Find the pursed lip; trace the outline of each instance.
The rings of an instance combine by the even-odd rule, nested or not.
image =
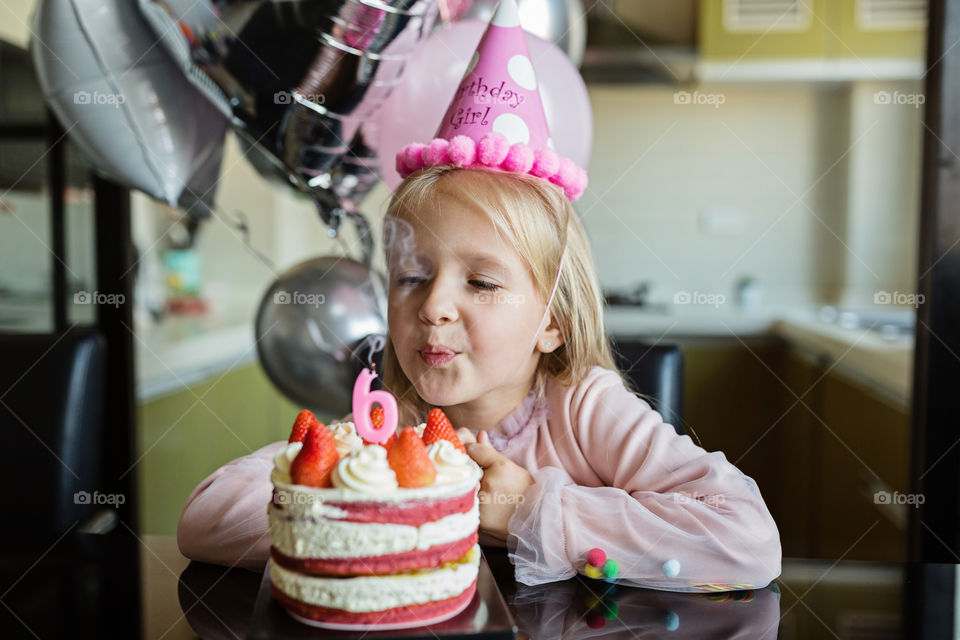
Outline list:
[[[447,346],[442,344],[434,344],[429,343],[422,345],[419,349],[420,354],[438,355],[456,355],[458,352]]]

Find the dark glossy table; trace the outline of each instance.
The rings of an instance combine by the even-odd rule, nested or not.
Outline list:
[[[793,559],[784,560],[782,577],[769,587],[757,591],[693,595],[620,587],[580,577],[559,583],[530,587],[515,583],[506,553],[499,549],[485,549],[485,556],[516,621],[520,638],[812,638],[953,638],[957,564],[903,564]],[[1,638],[134,637],[174,640],[184,638],[245,638],[262,578],[258,572],[190,562],[179,554],[174,537],[140,536],[121,528],[105,536],[70,533],[60,538],[4,541],[0,580],[0,634]]]

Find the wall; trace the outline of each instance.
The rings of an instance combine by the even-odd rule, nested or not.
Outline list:
[[[644,279],[653,280],[664,299],[679,288],[730,294],[737,278],[745,274],[759,277],[769,300],[791,302],[858,302],[880,286],[910,290],[914,275],[916,222],[919,198],[920,111],[910,106],[875,104],[876,91],[916,92],[916,83],[873,83],[829,85],[610,86],[590,89],[596,126],[590,190],[577,205],[592,241],[602,282],[619,287]],[[719,211],[720,234],[707,233],[704,220]],[[674,101],[677,90],[700,96],[683,105]]]

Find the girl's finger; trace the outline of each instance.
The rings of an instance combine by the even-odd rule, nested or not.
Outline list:
[[[488,444],[480,443],[472,443],[466,445],[467,453],[481,468],[485,469],[501,459],[501,455],[493,447]]]

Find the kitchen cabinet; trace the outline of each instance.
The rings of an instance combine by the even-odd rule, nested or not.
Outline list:
[[[836,34],[827,41],[831,43],[829,55],[838,58],[867,57],[890,57],[923,58],[926,45],[927,15],[927,0],[843,0],[839,2],[830,2],[829,24]]]
[[[756,482],[779,528],[785,556],[882,560],[902,560],[905,556],[906,504],[892,504],[894,491],[906,496],[910,422],[906,408],[856,379],[830,358],[808,350],[801,350],[778,338],[679,339],[685,355],[685,432],[708,451],[718,450]],[[878,491],[886,491],[892,500],[874,499]]]
[[[908,496],[909,417],[905,408],[895,405],[869,388],[833,369],[824,376],[817,388],[820,421],[813,425],[814,445],[820,464],[814,497],[818,507],[818,556],[903,561],[906,554],[906,510],[913,507],[905,503],[895,504],[896,496]]]
[[[775,338],[751,338],[742,340],[727,338],[687,338],[679,341],[684,352],[684,432],[707,451],[722,451],[728,460],[756,480],[765,499],[773,505],[782,501],[772,494],[779,490],[778,468],[774,462],[778,454],[778,434],[776,425],[782,400],[778,389],[780,385],[770,371],[779,369],[784,349],[783,343]]]
[[[814,58],[827,56],[827,31],[823,17],[827,11],[828,0],[808,0],[804,2],[780,0],[758,2],[749,0],[701,0],[699,16],[699,52],[702,58],[730,59],[753,58]]]
[[[927,0],[700,0],[698,46],[700,59],[697,74],[701,81],[866,80],[917,78],[922,77],[926,36]]]

